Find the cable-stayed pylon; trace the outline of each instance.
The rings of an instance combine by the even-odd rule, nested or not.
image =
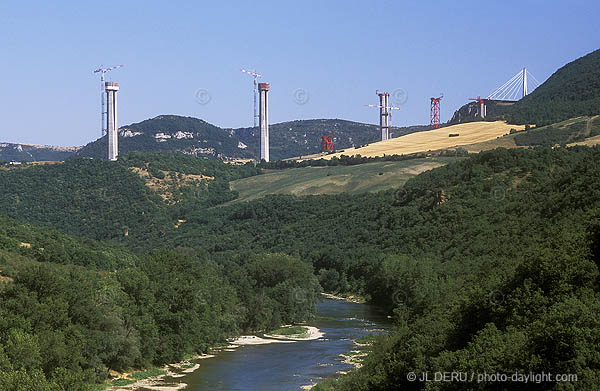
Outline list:
[[[492,92],[487,98],[489,100],[495,100],[516,101],[524,97],[529,93],[536,89],[541,83],[525,68],[524,68],[501,86]]]

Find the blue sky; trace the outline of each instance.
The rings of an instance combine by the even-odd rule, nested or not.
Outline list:
[[[377,103],[376,90],[405,90],[407,99],[400,112],[394,112],[393,125],[426,124],[429,120],[429,98],[443,92],[442,121],[446,121],[470,96],[487,95],[525,66],[542,82],[561,66],[600,47],[596,18],[600,13],[599,1],[497,1],[483,2],[383,0],[377,1],[177,1],[109,1],[95,2],[71,1],[0,1],[0,79],[3,87],[0,96],[0,141],[58,145],[81,145],[100,137],[100,81],[92,71],[100,65],[125,64],[124,68],[110,73],[108,79],[119,82],[119,126],[164,114],[196,116],[221,127],[239,127],[252,125],[252,79],[238,70],[242,67],[255,68],[264,75],[263,81],[270,82],[270,123],[297,119],[338,118],[377,124],[377,111],[363,106]],[[306,90],[308,101],[298,105],[293,98],[296,89]],[[199,105],[195,92],[206,89],[211,101]]]

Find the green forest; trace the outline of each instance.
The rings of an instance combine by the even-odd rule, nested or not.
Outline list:
[[[207,255],[180,248],[176,251],[157,251],[141,256],[129,255],[121,249],[88,241],[79,244],[71,237],[37,229],[8,220],[3,220],[0,242],[0,386],[2,390],[68,391],[91,390],[107,378],[109,369],[120,371],[179,361],[187,355],[207,352],[209,348],[241,333],[272,329],[281,325],[309,320],[313,314],[320,287],[310,264],[284,254],[241,255],[233,262],[218,264],[210,260]],[[45,257],[47,249],[36,247],[53,243],[64,251],[56,258]],[[76,258],[76,263],[91,262],[87,267],[67,263],[69,254]],[[15,249],[14,237],[30,242],[20,242]],[[117,258],[118,267],[109,262]]]
[[[396,328],[387,336],[379,336],[361,369],[317,385],[316,390],[468,389],[493,391],[498,385],[408,382],[408,372],[440,371],[577,373],[578,383],[513,384],[510,389],[595,390],[600,382],[600,299],[598,266],[600,259],[600,148],[553,148],[542,147],[487,151],[418,175],[398,189],[371,194],[294,197],[278,195],[231,205],[221,205],[236,196],[226,185],[230,180],[260,174],[262,169],[179,155],[134,153],[116,162],[76,159],[57,165],[19,167],[0,171],[0,213],[8,216],[0,220],[0,269],[8,282],[1,284],[0,385],[9,391],[24,383],[32,390],[83,390],[106,379],[108,369],[144,368],[181,359],[184,355],[202,351],[244,331],[267,330],[313,317],[318,292],[358,294],[391,314]],[[152,180],[166,181],[165,188],[154,189],[133,168],[147,170]],[[204,175],[215,178],[184,184],[184,175]],[[295,300],[299,291],[307,300]]]

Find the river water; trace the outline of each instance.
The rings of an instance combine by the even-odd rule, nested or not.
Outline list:
[[[224,351],[217,353],[216,357],[198,361],[201,367],[194,372],[175,381],[188,384],[187,391],[225,390],[230,391],[299,391],[301,386],[313,384],[329,377],[335,377],[337,372],[349,370],[353,367],[340,361],[340,354],[348,352],[356,347],[351,340],[367,334],[385,332],[390,326],[384,314],[367,305],[327,299],[318,303],[317,319],[309,323],[320,329],[325,335],[318,340],[262,345],[241,346],[234,351]]]

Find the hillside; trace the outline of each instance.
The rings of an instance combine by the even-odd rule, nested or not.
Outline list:
[[[121,378],[113,378],[116,371],[143,377],[165,373],[159,367],[208,352],[214,345],[227,346],[228,340],[253,330],[272,330],[283,324],[296,323],[310,319],[314,313],[319,287],[310,265],[292,257],[281,255],[254,256],[224,268],[209,259],[206,255],[161,250],[137,256],[109,246],[66,236],[55,231],[23,225],[0,215],[0,363],[0,388],[4,391],[84,391],[114,389],[125,384]],[[304,300],[300,301],[279,293],[287,290],[302,291]]]
[[[154,152],[178,152],[198,156],[212,156],[227,159],[250,157],[254,155],[245,148],[233,134],[197,118],[171,115],[163,115],[119,128],[119,150],[121,155],[131,151]],[[86,145],[77,153],[77,157],[104,157],[106,149],[104,138]]]
[[[398,155],[447,149],[486,141],[495,139],[509,133],[512,128],[524,129],[522,126],[512,126],[500,121],[495,122],[474,122],[450,126],[428,131],[410,134],[389,140],[372,143],[366,146],[360,148],[350,149],[334,154],[323,156],[324,159],[330,159],[335,156],[348,155],[359,155],[369,157],[389,155]],[[458,135],[454,137],[449,137],[450,133]]]
[[[387,190],[401,186],[409,179],[425,171],[447,164],[461,158],[441,157],[434,157],[392,162],[376,162],[350,166],[309,167],[278,170],[268,170],[262,175],[231,181],[231,189],[240,195],[228,204],[247,201],[275,194],[287,194],[297,196],[345,193],[350,194],[357,194]]]
[[[560,68],[547,80],[529,95],[519,101],[507,111],[505,118],[511,123],[520,124],[534,124],[542,126],[580,116],[590,116],[600,114],[600,50],[596,50]]]
[[[80,147],[62,147],[38,145],[19,144],[7,143],[0,143],[0,161],[17,162],[53,161],[62,161],[74,155],[78,151],[80,150]]]
[[[226,259],[248,252],[280,252],[296,254],[312,263],[324,289],[331,292],[359,292],[392,313],[398,328],[388,337],[378,337],[362,369],[320,386],[316,390],[359,390],[428,389],[422,382],[409,383],[405,375],[411,371],[432,373],[437,370],[451,371],[461,365],[476,373],[527,371],[579,373],[577,389],[593,389],[597,382],[600,319],[597,315],[600,305],[598,260],[600,244],[600,183],[599,148],[555,149],[543,148],[495,150],[425,172],[409,180],[402,189],[372,194],[299,197],[278,195],[216,209],[191,217],[168,241],[214,254]],[[540,389],[552,389],[554,382],[544,382]],[[477,389],[497,389],[486,385]],[[510,389],[526,390],[525,386]]]
[[[30,239],[11,232],[11,220],[1,221],[12,247],[8,254],[0,253],[13,269],[8,276],[15,283],[0,291],[3,319],[35,319],[36,328],[25,322],[10,324],[12,346],[32,346],[44,353],[31,367],[44,365],[46,376],[61,379],[52,369],[61,364],[72,378],[98,380],[107,370],[177,361],[186,353],[202,351],[242,330],[259,330],[305,319],[313,312],[319,285],[328,292],[358,293],[389,312],[398,326],[388,337],[379,337],[362,370],[318,386],[320,390],[364,391],[363,382],[373,382],[375,389],[387,390],[407,383],[404,372],[450,370],[463,362],[474,372],[516,370],[580,373],[579,384],[587,385],[595,383],[600,339],[595,332],[600,329],[597,261],[600,247],[599,148],[542,148],[493,150],[420,173],[399,186],[404,179],[384,172],[386,162],[338,167],[353,172],[369,184],[369,176],[381,169],[391,185],[389,191],[363,192],[359,184],[349,186],[351,194],[298,196],[270,195],[245,202],[223,205],[237,195],[222,185],[256,174],[254,167],[228,165],[214,159],[198,159],[183,155],[130,153],[116,163],[77,158],[62,164],[6,168],[0,171],[1,211],[13,213],[19,221],[39,222],[83,235],[115,241],[139,253],[139,262],[106,275],[68,266],[47,264],[20,269],[14,265],[34,261],[27,252],[41,245],[21,246],[21,241]],[[82,342],[68,347],[60,343],[75,327]],[[293,300],[294,288],[309,293],[310,300]],[[71,353],[57,357],[49,354],[59,348]],[[217,200],[205,197],[214,183]],[[291,178],[299,171],[281,170]],[[61,314],[60,322],[55,322],[54,312]]]
[[[22,223],[0,214],[0,252],[15,254],[41,262],[50,262],[64,264],[72,264],[106,270],[113,270],[117,267],[130,266],[137,262],[137,257],[123,249],[103,243],[79,237],[70,236],[54,229],[46,229]],[[16,268],[16,264],[9,262],[10,257],[0,257],[0,274],[8,274]]]
[[[152,154],[132,153],[124,155],[117,163],[94,159],[71,159],[63,163],[50,165],[26,165],[0,169],[0,213],[25,222],[59,229],[67,233],[99,240],[123,241],[132,237],[139,243],[151,243],[176,227],[178,220],[183,219],[188,210],[199,210],[234,199],[237,194],[229,190],[228,181],[258,174],[258,170],[253,167],[228,165],[216,159],[200,159],[180,154]]]
[[[560,122],[550,125],[539,127],[534,127],[527,131],[519,131],[491,140],[463,146],[466,151],[473,153],[499,148],[522,148],[540,146],[550,146],[548,147],[583,145],[592,146],[600,144],[600,116],[592,117],[579,117]]]
[[[271,160],[279,160],[287,158],[314,154],[320,152],[321,137],[332,135],[335,131],[334,144],[335,149],[342,149],[366,144],[381,139],[379,126],[337,119],[315,119],[292,121],[270,125],[270,146]],[[259,147],[259,136],[257,128],[242,128],[233,130],[243,143],[249,146],[252,151],[257,151]],[[427,130],[429,126],[412,126],[403,128],[393,127],[393,138],[402,135]]]
[[[119,146],[121,154],[131,151],[154,152],[177,152],[198,156],[212,156],[227,160],[249,158],[257,158],[259,147],[258,128],[223,129],[196,118],[171,115],[162,115],[134,124],[124,126],[119,129]],[[316,120],[301,120],[270,125],[270,148],[272,161],[302,155],[320,153],[321,136],[330,135],[335,132],[334,146],[339,149],[368,143],[376,140],[380,137],[379,126],[335,119],[320,119]],[[103,138],[84,146],[75,156],[81,157],[104,157]],[[404,128],[394,128],[395,136],[426,130],[428,126],[413,126]]]
[[[480,112],[480,102],[472,101],[465,104],[455,111],[452,118],[447,122],[450,124],[456,124],[477,121],[481,121]],[[504,114],[516,102],[487,100],[486,103],[486,120],[497,120],[502,119]]]
[[[197,118],[172,115],[162,115],[144,121],[119,128],[119,147],[121,156],[131,151],[148,152],[174,152],[203,157],[215,157],[225,160],[253,158],[257,160],[259,147],[258,128],[223,129]],[[363,145],[377,140],[380,136],[379,126],[336,119],[316,119],[292,121],[270,125],[270,139],[271,159],[276,160],[318,153],[321,147],[321,136],[332,135],[335,131],[334,146],[339,149]],[[0,161],[63,161],[70,157],[82,157],[103,158],[106,153],[106,138],[101,138],[81,147],[58,147],[0,143]],[[393,137],[402,135],[427,130],[429,126],[393,127]]]

